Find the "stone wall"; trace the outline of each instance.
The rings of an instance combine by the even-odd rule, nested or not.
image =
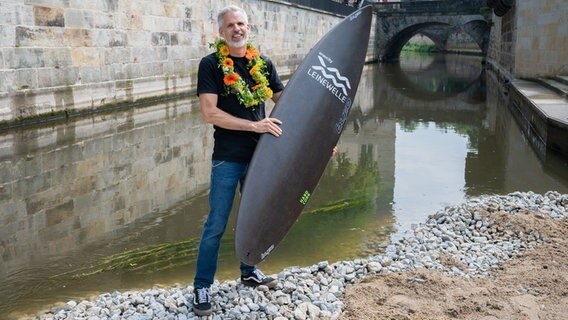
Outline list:
[[[568,32],[568,3],[564,0],[526,0],[524,1],[516,1],[513,7],[502,17],[493,16],[493,26],[491,30],[491,37],[488,57],[491,64],[509,78],[549,76],[561,74],[568,74],[568,48],[565,43]]]
[[[19,119],[46,115],[65,116],[80,111],[84,112],[125,103],[139,102],[160,97],[191,93],[195,89],[197,68],[200,58],[210,52],[208,44],[217,38],[216,11],[224,5],[236,2],[225,0],[193,1],[173,0],[0,0],[0,123],[9,123]],[[236,1],[248,11],[253,28],[254,39],[261,52],[273,59],[282,75],[289,75],[319,38],[343,17],[282,1]]]
[[[517,11],[516,9],[517,31],[515,50],[515,65],[516,75],[520,77],[530,77],[546,75],[568,74],[568,46],[565,44],[568,39],[568,2],[565,0],[525,0],[523,1],[516,1]]]

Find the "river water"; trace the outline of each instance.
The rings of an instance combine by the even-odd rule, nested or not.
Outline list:
[[[213,129],[201,122],[197,99],[183,99],[68,122],[0,133],[0,319],[16,318],[71,299],[81,299],[103,292],[148,288],[154,285],[192,284],[196,246],[208,208],[207,195]],[[505,104],[504,96],[493,75],[484,71],[479,57],[408,54],[402,56],[399,64],[374,64],[366,66],[350,118],[339,143],[339,155],[331,160],[306,209],[283,242],[261,266],[265,273],[275,273],[288,266],[305,266],[324,260],[332,262],[378,254],[390,241],[398,239],[413,224],[423,222],[427,216],[442,208],[482,194],[504,194],[515,191],[545,192],[551,190],[568,193],[568,164],[552,155],[539,157],[522,134]],[[233,251],[234,214],[222,243],[218,276],[221,281],[238,277],[238,262]]]

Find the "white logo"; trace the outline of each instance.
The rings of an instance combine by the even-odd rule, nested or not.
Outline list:
[[[273,243],[264,253],[261,253],[261,259],[263,259],[270,254],[270,253],[275,247]]]
[[[351,89],[351,85],[348,78],[342,75],[337,68],[329,67],[326,64],[326,60],[329,64],[333,61],[321,52],[318,55],[320,65],[312,66],[308,71],[308,75],[314,79],[336,96],[344,104],[348,95],[347,89]]]

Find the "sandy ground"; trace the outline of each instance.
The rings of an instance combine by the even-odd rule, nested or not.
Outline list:
[[[514,228],[525,230],[537,230],[544,238],[544,243],[526,251],[512,260],[502,263],[499,270],[489,277],[470,280],[444,275],[440,272],[424,270],[409,273],[377,275],[365,279],[361,282],[348,287],[346,291],[346,310],[340,319],[391,319],[395,320],[452,319],[479,319],[483,320],[506,319],[523,319],[564,320],[568,319],[568,219],[556,220],[534,213],[524,213],[510,216],[498,215],[493,218],[505,225],[507,221],[511,222]]]

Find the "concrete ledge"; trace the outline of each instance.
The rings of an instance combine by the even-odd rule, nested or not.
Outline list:
[[[513,80],[510,84],[510,105],[523,131],[538,151],[541,157],[545,158],[547,150],[557,153],[563,157],[568,157],[568,139],[565,138],[568,134],[568,100],[555,92],[535,82],[526,80]]]
[[[534,81],[535,81],[550,89],[556,93],[564,98],[568,98],[568,84],[564,83],[564,80],[561,78],[535,78]]]

